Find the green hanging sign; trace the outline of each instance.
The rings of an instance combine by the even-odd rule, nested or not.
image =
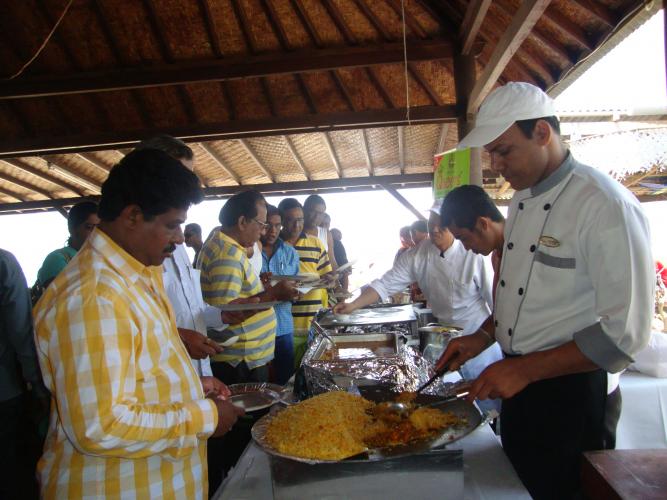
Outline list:
[[[463,150],[453,150],[434,156],[434,168],[433,195],[434,199],[441,199],[445,197],[450,190],[462,185],[466,185],[470,183],[470,171],[471,149],[467,148]]]

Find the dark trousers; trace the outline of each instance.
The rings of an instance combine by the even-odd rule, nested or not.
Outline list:
[[[273,365],[275,372],[275,379],[277,384],[284,385],[288,381],[295,371],[294,366],[294,355],[292,334],[286,334],[288,335],[277,336],[275,340],[275,356],[273,361]]]
[[[501,437],[504,450],[530,494],[536,499],[554,499],[563,500],[576,497],[580,491],[580,471],[583,451],[603,449],[605,437],[605,414],[607,373],[601,370],[592,372],[562,376],[533,383],[513,397],[503,401],[501,413]]]
[[[252,369],[248,368],[244,360],[235,367],[225,362],[211,362],[211,367],[213,375],[227,385],[251,382],[268,382],[269,376],[268,364]]]
[[[622,396],[620,386],[619,386],[607,396],[604,426],[604,449],[615,449],[616,443],[616,430],[622,408]]]
[[[21,499],[37,499],[37,485],[35,477],[35,467],[41,451],[36,429],[27,413],[27,395],[23,394],[12,399],[0,402],[0,499],[7,500]]]

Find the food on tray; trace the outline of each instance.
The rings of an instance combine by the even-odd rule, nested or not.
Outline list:
[[[320,460],[340,460],[361,453],[371,447],[381,448],[405,444],[432,437],[447,427],[465,424],[465,420],[449,412],[443,412],[435,408],[420,408],[410,404],[407,412],[393,412],[388,406],[381,403],[376,404],[361,397],[344,392],[330,392],[319,395],[288,408],[272,417],[268,425],[266,436],[268,444],[282,454],[298,457]]]
[[[271,421],[267,429],[266,438],[269,444],[280,453],[299,457],[326,460],[339,460],[365,451],[364,439],[368,436],[372,419],[365,411],[374,405],[363,398],[344,392],[330,392],[319,395],[288,408],[272,417]]]

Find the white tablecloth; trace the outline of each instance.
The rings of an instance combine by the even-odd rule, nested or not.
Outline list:
[[[531,499],[523,486],[502,449],[497,438],[489,426],[484,426],[455,444],[463,451],[464,471],[464,500],[510,500]],[[268,455],[252,442],[240,458],[237,464],[215,495],[214,500],[273,500],[271,473]],[[446,498],[446,492],[434,492],[429,498]],[[391,492],[388,490],[386,498],[391,499]],[[452,444],[453,449],[458,448]]]
[[[656,378],[636,372],[625,371],[620,378],[620,385],[622,393],[622,410],[617,429],[616,449],[662,449],[667,448],[667,378]]]

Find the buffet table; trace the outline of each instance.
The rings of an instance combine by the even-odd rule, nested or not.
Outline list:
[[[504,453],[497,438],[487,424],[453,445],[449,448],[463,450],[464,495],[465,500],[494,500],[530,498]],[[270,462],[270,457],[255,444],[251,442],[233,469],[213,497],[217,500],[251,500],[274,500]],[[377,498],[388,500],[394,497],[391,490],[385,491],[379,484]],[[431,492],[431,498],[442,498],[445,492],[435,490]],[[345,496],[322,495],[328,499],[343,498]]]

